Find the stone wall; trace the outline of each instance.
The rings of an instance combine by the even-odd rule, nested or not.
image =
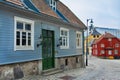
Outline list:
[[[36,75],[41,74],[42,70],[42,60],[38,60],[40,61],[35,61],[20,63],[6,65],[0,66],[0,80],[13,80],[22,78],[29,75]],[[67,70],[72,69],[85,67],[84,64],[84,60],[82,55],[78,56],[73,56],[57,58],[55,60],[55,68],[64,69],[62,70]]]
[[[21,63],[6,65],[0,66],[0,80],[12,80],[21,78],[28,75],[34,75],[38,74],[38,70],[39,72],[38,67],[38,61],[33,61],[29,62]]]
[[[85,67],[84,60],[83,56],[81,55],[79,56],[73,56],[69,57],[71,56],[67,57],[62,57],[57,59],[59,60],[56,60],[58,65],[56,66],[59,68],[66,70],[78,68],[84,68]],[[67,66],[66,63],[66,61],[67,62]],[[66,60],[67,58],[67,61]]]

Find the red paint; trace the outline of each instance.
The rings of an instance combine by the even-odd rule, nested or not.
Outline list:
[[[112,35],[109,33],[104,33],[106,34],[102,36],[98,39],[93,42],[92,47],[92,54],[93,56],[104,57],[110,57],[111,56],[116,57],[120,57],[120,40],[116,37]],[[118,51],[117,54],[115,54],[115,50]],[[101,47],[101,44],[105,45],[103,46],[105,47]],[[101,52],[103,49],[103,53]],[[111,40],[111,41],[108,40],[112,39]],[[115,45],[118,44],[118,46]],[[96,46],[97,44],[97,48]]]

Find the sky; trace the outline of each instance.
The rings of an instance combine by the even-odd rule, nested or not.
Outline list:
[[[86,26],[86,21],[87,19],[91,19],[92,17],[94,24],[94,26],[99,27],[104,27],[111,28],[120,29],[120,0],[59,0],[62,2],[69,8],[70,8],[70,10],[83,22]]]

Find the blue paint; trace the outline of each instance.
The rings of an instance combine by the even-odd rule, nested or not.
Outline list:
[[[35,19],[31,18],[35,16],[33,16],[29,17],[29,14],[18,14],[14,12],[10,12],[9,10],[3,8],[1,9],[0,10],[0,65],[13,63],[22,62],[30,61],[34,60],[38,60],[42,59],[42,51],[41,47],[43,46],[37,47],[38,40],[38,36],[39,37],[41,33],[41,29],[45,29],[54,31],[55,35],[55,51],[58,51],[58,53],[54,55],[57,57],[69,56],[76,55],[80,55],[82,54],[82,50],[80,49],[76,49],[76,33],[77,29],[69,26],[65,26],[61,24],[61,27],[65,27],[69,29],[69,47],[70,45],[69,49],[60,49],[58,46],[57,48],[58,40],[60,37],[60,27],[57,26],[60,26],[55,24],[42,21],[41,23],[41,21],[37,19]],[[16,14],[19,18],[21,16],[23,18],[31,19],[35,21],[34,28],[34,48],[36,49],[32,50],[20,50],[14,51],[14,16],[16,16]]]
[[[30,9],[36,12],[39,12],[39,10],[35,7],[31,1],[32,0],[23,0],[24,4]]]
[[[56,12],[60,18],[66,22],[69,22],[65,16],[57,9],[56,8]]]

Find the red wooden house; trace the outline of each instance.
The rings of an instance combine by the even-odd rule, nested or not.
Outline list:
[[[92,45],[92,55],[95,56],[109,58],[109,57],[120,58],[120,40],[118,38],[111,34],[106,32],[106,33],[102,35],[99,39],[94,40],[93,44]]]

